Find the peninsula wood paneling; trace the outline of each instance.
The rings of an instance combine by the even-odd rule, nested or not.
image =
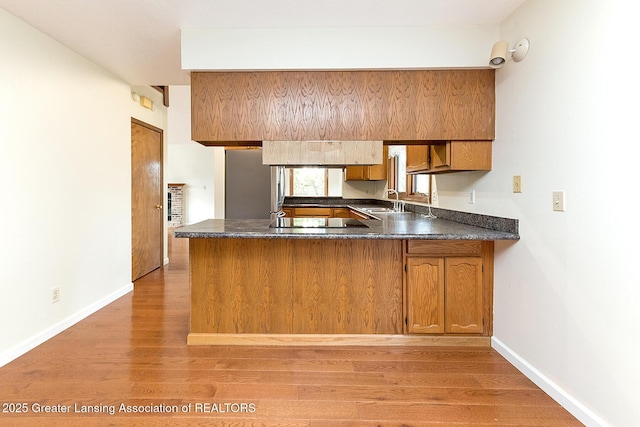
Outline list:
[[[401,334],[403,330],[402,317],[402,245],[400,241],[366,240],[351,240],[347,239],[331,240],[293,240],[297,253],[304,253],[292,267],[295,279],[294,288],[294,333],[329,334]]]
[[[291,317],[292,291],[289,274],[286,268],[279,268],[280,264],[285,265],[293,259],[290,245],[267,244],[266,240],[243,239],[190,239],[191,313],[190,332],[229,333],[291,333],[292,321]]]
[[[249,143],[266,140],[376,140],[399,141],[426,140],[494,140],[495,93],[494,70],[398,70],[394,71],[316,71],[252,72],[193,72],[191,76],[192,112],[192,139],[207,145],[221,145]]]
[[[331,334],[402,334],[402,241],[307,239],[190,239],[191,307],[190,333]]]

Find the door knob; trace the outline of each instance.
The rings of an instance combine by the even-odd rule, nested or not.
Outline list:
[[[162,209],[162,205],[157,205],[154,207],[158,210],[161,210]]]

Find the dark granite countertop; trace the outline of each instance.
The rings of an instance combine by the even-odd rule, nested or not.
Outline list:
[[[175,229],[174,236],[180,238],[296,238],[311,239],[315,238],[328,239],[413,239],[436,240],[518,240],[518,221],[514,219],[504,218],[432,208],[432,212],[439,218],[428,218],[424,216],[428,211],[427,207],[406,204],[407,212],[399,213],[374,213],[378,219],[359,220],[368,227],[326,228],[270,228],[271,219],[211,219],[195,224]],[[330,204],[310,200],[306,200],[307,203],[288,203],[289,206],[320,206],[349,207],[357,209],[373,205],[385,205],[383,201],[358,200],[334,201]]]

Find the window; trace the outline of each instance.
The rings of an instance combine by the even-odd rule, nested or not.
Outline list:
[[[389,177],[389,188],[392,188],[396,190],[400,193],[406,193],[406,179],[404,178],[406,175],[406,146],[402,145],[392,145],[388,147],[389,153],[389,171],[393,173],[396,176]]]
[[[414,194],[421,194],[428,195],[430,191],[429,190],[429,179],[432,175],[424,174],[419,174],[417,175],[412,175],[414,180],[413,187],[415,189]]]
[[[303,167],[305,168],[293,168],[289,169],[290,173],[290,179],[289,194],[293,196],[328,196],[328,170],[325,168]]]
[[[389,167],[390,175],[388,180],[389,188],[397,190],[399,194],[399,199],[430,203],[431,179],[432,175],[426,174],[407,174],[406,169],[407,157],[405,145],[391,145],[389,148]]]

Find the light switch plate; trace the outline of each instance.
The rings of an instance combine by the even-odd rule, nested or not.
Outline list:
[[[522,180],[521,176],[513,176],[513,193],[522,193]]]
[[[555,191],[551,194],[553,194],[553,209],[554,211],[565,212],[565,192],[563,191]]]

